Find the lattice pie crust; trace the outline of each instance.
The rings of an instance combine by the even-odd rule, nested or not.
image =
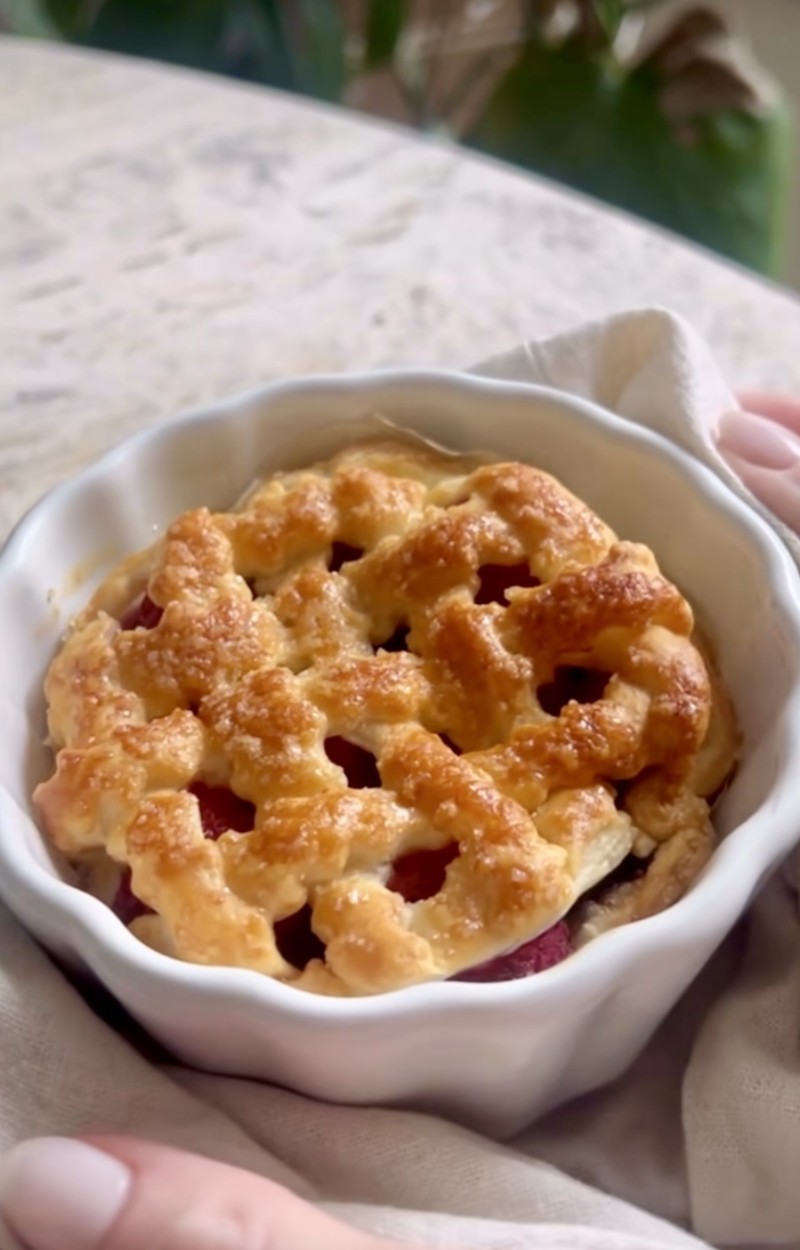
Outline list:
[[[526,943],[569,914],[574,942],[669,906],[687,890],[714,849],[708,802],[731,770],[736,746],[728,701],[693,639],[693,611],[644,546],[622,541],[551,476],[523,463],[477,463],[396,441],[362,443],[306,470],[272,475],[231,512],[190,511],[176,519],[162,539],[115,570],[74,623],[45,680],[56,772],[34,795],[49,835],[101,898],[125,891],[138,902],[130,926],[143,940],[184,960],[252,969],[312,992],[364,996],[454,975]],[[306,956],[289,959],[280,933],[306,916]],[[428,891],[402,889],[403,867],[425,863],[436,877]],[[642,866],[624,883],[597,889],[632,853]]]

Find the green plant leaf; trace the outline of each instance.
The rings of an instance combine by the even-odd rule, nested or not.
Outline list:
[[[279,0],[45,0],[50,14],[63,34],[81,44],[163,60],[289,89],[296,88],[296,68],[286,41]]]
[[[292,60],[278,12],[278,0],[229,0],[227,19],[224,30],[221,69],[232,76],[288,90],[294,87]]]
[[[23,36],[35,38],[39,37],[54,38],[58,33],[50,19],[46,16],[43,6],[36,0],[0,0],[0,30],[7,30]]]
[[[470,144],[640,215],[764,273],[776,273],[781,253],[786,216],[788,175],[791,158],[791,130],[785,109],[779,105],[758,115],[728,108],[695,119],[676,130],[661,106],[662,79],[650,64],[625,76],[572,43],[554,49],[531,43],[503,79],[467,140]]]
[[[318,98],[335,101],[340,100],[346,80],[345,49],[346,28],[336,0],[285,0],[277,6],[286,44],[291,53],[293,85],[296,90]]]
[[[591,0],[593,10],[609,45],[613,44],[625,15],[626,8],[625,0]]]
[[[365,26],[366,30],[365,39],[364,68],[370,70],[391,62],[406,20],[408,7],[407,0],[369,0]]]
[[[485,151],[528,168],[538,168],[541,162],[560,171],[574,170],[578,176],[595,177],[605,162],[602,150],[598,151],[597,136],[607,127],[611,105],[609,96],[613,89],[600,62],[571,41],[551,48],[534,41],[530,43],[500,81],[468,138],[469,142]]]
[[[72,3],[67,0],[48,0],[50,14],[69,37],[83,44],[145,57],[151,57],[205,69],[220,69],[228,0],[98,0],[96,4]]]
[[[68,38],[73,38],[89,26],[91,18],[91,14],[83,0],[42,0],[42,11],[62,35]]]

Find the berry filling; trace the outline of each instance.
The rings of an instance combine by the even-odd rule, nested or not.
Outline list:
[[[374,648],[376,651],[381,650],[395,653],[408,650],[407,640],[409,632],[409,625],[401,623],[387,639]]]
[[[537,696],[543,710],[553,716],[558,716],[563,708],[570,702],[586,704],[598,701],[603,695],[611,676],[608,672],[573,666],[559,666],[555,670],[552,680],[538,688]]]
[[[123,872],[115,895],[111,905],[115,914],[127,927],[140,916],[153,914],[152,909],[145,904],[133,893],[131,883],[131,870],[127,867]]]
[[[254,804],[239,797],[226,787],[214,787],[201,782],[194,782],[188,789],[198,800],[202,826],[206,837],[215,840],[228,831],[243,833],[253,831],[256,811]]]
[[[582,904],[593,903],[602,904],[615,889],[634,882],[643,876],[650,866],[650,858],[643,858],[630,853],[621,862],[615,869],[581,897]]]
[[[163,614],[163,609],[152,601],[146,593],[141,598],[134,602],[126,611],[120,621],[120,629],[125,630],[133,630],[138,628],[153,629],[159,622]]]
[[[413,903],[429,898],[438,893],[445,881],[447,866],[458,856],[458,844],[452,843],[437,850],[423,850],[412,852],[403,856],[394,863],[387,884],[387,888],[401,895],[406,902]]]
[[[331,554],[328,565],[331,572],[338,572],[341,568],[343,564],[360,559],[364,553],[363,549],[354,547],[341,542],[334,542],[332,545]]]
[[[443,744],[456,755],[461,755],[461,749],[447,734],[443,733],[438,735]]]
[[[274,927],[276,944],[279,952],[285,960],[299,970],[304,969],[308,963],[317,958],[322,960],[325,956],[325,945],[314,933],[311,927],[311,908],[307,905],[297,912],[275,923]]]
[[[343,769],[347,777],[348,785],[351,789],[378,788],[382,785],[375,757],[370,752],[339,736],[332,736],[324,740],[324,749],[329,760]]]
[[[554,966],[567,958],[572,952],[570,934],[566,922],[562,920],[535,938],[512,951],[455,975],[450,980],[464,982],[500,982],[526,978]]]
[[[479,588],[474,600],[475,604],[501,603],[508,604],[507,591],[513,588],[533,588],[542,584],[531,572],[527,563],[508,566],[491,564],[482,565],[478,570]]]

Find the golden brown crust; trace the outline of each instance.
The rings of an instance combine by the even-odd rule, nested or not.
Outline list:
[[[622,541],[550,476],[525,464],[486,464],[390,442],[353,447],[321,466],[269,478],[237,510],[216,515],[199,508],[178,518],[159,542],[112,574],[77,621],[46,677],[49,729],[58,760],[54,776],[37,788],[36,799],[54,844],[80,862],[104,853],[131,870],[133,891],[154,912],[131,922],[143,940],[190,961],[247,967],[325,994],[370,994],[451,975],[515,947],[550,926],[630,852],[659,848],[641,887],[616,901],[623,921],[660,909],[688,887],[714,843],[704,794],[728,772],[733,758],[729,708],[721,696],[712,719],[714,744],[706,748],[712,699],[707,668],[692,640],[692,611],[643,546]],[[387,885],[392,864],[412,851],[458,848],[435,894],[409,903]],[[193,784],[225,787],[253,806],[252,829],[206,837]],[[301,969],[287,962],[276,941],[275,923],[306,908],[325,953]],[[373,756],[380,784],[355,789],[324,745],[341,738]],[[163,614],[151,628],[123,626],[124,614],[144,591]],[[590,698],[557,693],[565,677],[596,683]],[[608,908],[595,930],[617,923]]]

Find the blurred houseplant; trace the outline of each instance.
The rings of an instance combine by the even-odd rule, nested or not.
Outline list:
[[[647,24],[662,0],[336,0],[41,0],[44,15],[63,36],[81,43],[177,62],[351,104],[457,138],[473,147],[544,174],[651,219],[765,273],[779,272],[791,147],[790,125],[780,93],[715,12],[704,8],[668,12],[655,33]]]
[[[346,30],[341,9],[335,0],[39,0],[40,8],[59,34],[77,43],[182,64],[334,100],[340,97],[346,81],[345,62]]]
[[[642,7],[619,0],[578,4],[578,17],[566,36],[548,35],[546,25],[534,23],[520,56],[504,77],[468,137],[471,143],[626,208],[769,274],[779,272],[791,158],[791,127],[778,90],[731,35],[721,17],[706,8],[686,11],[643,46],[625,55],[626,33]],[[550,30],[556,25],[558,1],[535,7],[550,11]]]

